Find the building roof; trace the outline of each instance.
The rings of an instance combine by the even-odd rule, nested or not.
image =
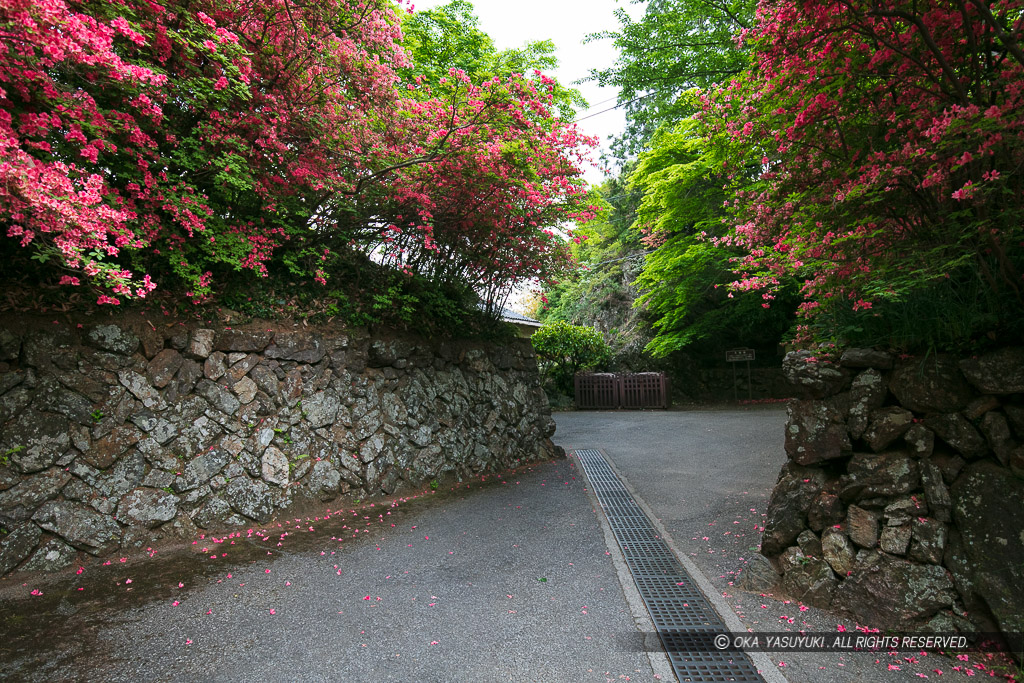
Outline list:
[[[501,319],[506,322],[510,322],[515,324],[536,327],[541,327],[542,323],[541,322],[511,310],[507,308],[503,308],[501,312]]]

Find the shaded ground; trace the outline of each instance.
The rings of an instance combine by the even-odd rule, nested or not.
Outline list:
[[[571,464],[563,460],[418,500],[382,504],[268,529],[266,534],[224,539],[199,539],[191,551],[151,559],[135,556],[50,583],[23,574],[5,582],[0,601],[0,678],[7,680],[366,681],[573,681],[652,680],[652,672],[589,499]]]
[[[198,538],[183,551],[134,552],[103,567],[98,561],[55,577],[21,573],[0,582],[0,679],[15,681],[264,681],[639,681],[666,680],[663,654],[644,652],[644,634],[651,624],[636,608],[635,591],[620,582],[621,561],[572,460],[558,460],[438,492],[321,514],[221,538]],[[782,461],[782,410],[754,407],[740,410],[558,414],[556,442],[567,448],[601,448],[659,522],[678,555],[704,574],[745,626],[756,631],[834,631],[839,624],[833,616],[774,596],[753,595],[733,588],[732,579],[757,546],[767,499]],[[773,664],[791,681],[894,681],[968,677],[953,670],[973,665],[932,655],[894,658],[883,654],[771,654]]]
[[[660,522],[679,558],[688,558],[707,578],[748,630],[759,632],[805,631],[835,633],[840,626],[856,633],[857,624],[790,600],[784,595],[756,595],[734,587],[734,579],[758,547],[769,496],[785,459],[783,428],[786,416],[784,408],[770,404],[728,409],[637,412],[618,411],[557,413],[556,443],[569,450],[579,448],[600,448],[616,470]],[[1002,663],[975,654],[966,662],[932,653],[869,653],[769,653],[778,670],[791,681],[919,681],[922,677],[958,680],[990,675],[992,666]]]

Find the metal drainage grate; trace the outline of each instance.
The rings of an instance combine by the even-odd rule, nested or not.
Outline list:
[[[649,527],[644,528],[626,527],[614,531],[617,537],[628,543],[652,543],[659,542],[660,538],[655,530]]]
[[[635,580],[638,576],[669,577],[674,577],[685,578],[684,573],[678,563],[673,560],[667,558],[649,557],[635,557],[631,558],[627,558],[627,565],[630,569]]]
[[[647,520],[647,516],[638,512],[636,508],[632,508],[622,505],[609,504],[601,506],[609,517],[613,517],[634,523],[638,520]]]
[[[668,546],[656,533],[647,516],[625,489],[624,485],[599,452],[591,449],[574,451],[606,516],[643,600],[651,616],[679,681],[708,682],[730,681],[744,683],[764,683],[745,653],[734,651],[719,651],[713,645],[713,635],[727,630],[723,622]]]

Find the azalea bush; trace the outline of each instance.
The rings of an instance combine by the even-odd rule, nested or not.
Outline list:
[[[748,72],[705,95],[700,122],[707,138],[727,140],[733,150],[718,174],[726,192],[731,234],[716,243],[745,249],[735,290],[761,292],[767,304],[790,276],[801,281],[799,342],[869,343],[956,348],[988,339],[1018,340],[1024,313],[1024,185],[1024,54],[1019,41],[1024,25],[1024,3],[1016,1],[881,0],[874,2],[766,0],[759,6],[756,25],[741,35],[754,51]]]
[[[499,301],[517,280],[549,277],[567,262],[565,239],[553,226],[589,213],[579,167],[592,143],[554,112],[556,84],[541,73],[508,73],[481,79],[456,68],[431,83],[417,76],[402,42],[400,10],[386,0],[269,0],[116,3],[13,0],[0,6],[0,224],[6,238],[0,249],[14,271],[70,287],[95,286],[100,305],[143,297],[160,284],[198,303],[229,286],[244,291],[256,278],[270,276],[329,287],[327,280],[370,262],[446,287],[469,286],[489,301]]]
[[[971,350],[983,345],[1013,342],[1024,332],[1024,188],[1019,170],[1024,160],[1024,55],[1020,43],[1024,11],[1021,1],[881,0],[877,2],[761,0],[755,16],[738,32],[734,55],[747,66],[709,86],[673,100],[683,119],[665,123],[641,158],[631,181],[644,195],[635,226],[654,249],[639,284],[646,290],[642,302],[654,316],[657,335],[650,349],[662,353],[693,345],[727,309],[768,310],[763,329],[773,331],[795,308],[799,321],[792,334],[798,344],[880,345],[912,350]]]

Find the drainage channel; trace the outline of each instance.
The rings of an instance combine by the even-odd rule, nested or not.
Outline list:
[[[715,634],[727,632],[725,625],[666,543],[660,537],[645,513],[633,499],[617,475],[598,451],[590,449],[574,451],[599,502],[622,552],[640,595],[646,606],[679,681],[688,682],[718,682],[763,683],[763,679],[745,654],[734,650],[719,651],[713,644]]]

